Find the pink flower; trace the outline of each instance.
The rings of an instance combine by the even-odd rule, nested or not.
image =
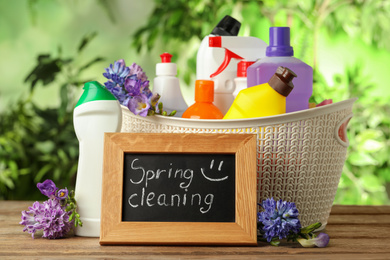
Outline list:
[[[325,100],[315,106],[318,107],[326,105],[334,103],[333,102],[333,100],[331,99],[327,99]]]

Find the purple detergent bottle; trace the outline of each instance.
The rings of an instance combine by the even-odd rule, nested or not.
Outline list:
[[[313,71],[312,67],[293,56],[293,48],[290,44],[290,27],[270,27],[269,32],[269,45],[266,50],[266,56],[250,66],[247,70],[247,86],[250,87],[262,84],[268,82],[279,66],[286,67],[295,72],[297,77],[293,79],[294,89],[286,99],[286,113],[307,109],[309,108],[309,99],[312,95],[313,77]]]

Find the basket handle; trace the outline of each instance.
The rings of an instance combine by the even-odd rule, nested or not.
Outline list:
[[[336,139],[342,146],[347,147],[348,147],[349,143],[349,141],[347,137],[347,126],[349,122],[353,115],[353,113],[350,114],[346,116],[336,125],[334,133]]]

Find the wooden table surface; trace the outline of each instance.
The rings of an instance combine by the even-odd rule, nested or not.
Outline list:
[[[268,244],[260,242],[257,247],[222,247],[200,246],[100,246],[98,238],[71,237],[63,239],[50,240],[41,238],[32,239],[30,234],[22,232],[23,226],[18,224],[21,220],[21,211],[32,205],[32,202],[24,201],[0,201],[0,259],[16,258],[23,259],[29,258],[40,259],[53,258],[60,259],[110,259],[114,258],[133,259],[239,259],[257,259],[261,258],[270,259],[290,258],[295,259],[352,259],[390,259],[390,206],[348,206],[334,205],[325,231],[330,237],[330,242],[327,248],[303,248],[297,243],[283,243],[278,247],[269,246]]]

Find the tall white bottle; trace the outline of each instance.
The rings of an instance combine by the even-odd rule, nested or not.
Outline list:
[[[104,140],[104,132],[116,132],[120,131],[122,118],[120,104],[112,94],[98,82],[93,81],[85,83],[84,87],[84,91],[77,104],[74,110],[74,127],[76,135],[79,141],[79,159],[76,182],[75,195],[78,207],[77,210],[83,223],[83,227],[77,227],[75,233],[77,236],[100,237],[101,194],[102,188],[102,173]]]
[[[175,63],[171,63],[171,59],[172,55],[168,53],[164,53],[160,55],[161,59],[161,63],[156,63],[156,78],[154,78],[153,91],[154,93],[158,93],[161,97],[159,101],[163,103],[164,112],[165,110],[169,115],[173,110],[177,110],[175,116],[181,117],[182,115],[188,107],[183,97],[181,92],[179,80],[176,76],[177,72],[177,67]]]

